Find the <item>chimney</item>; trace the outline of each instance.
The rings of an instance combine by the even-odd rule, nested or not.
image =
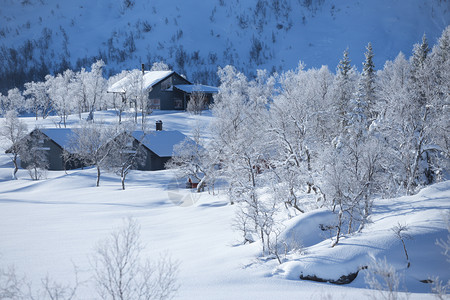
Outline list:
[[[144,73],[145,69],[145,65],[143,63],[141,64],[142,74],[145,75],[145,71]]]
[[[156,121],[156,131],[162,131],[162,126],[163,122],[161,120],[157,120],[159,121]]]

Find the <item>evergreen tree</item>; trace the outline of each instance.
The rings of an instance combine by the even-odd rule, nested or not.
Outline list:
[[[422,38],[422,43],[420,44],[415,44],[413,50],[413,56],[411,57],[411,61],[413,72],[424,68],[425,62],[426,59],[430,50],[429,47],[426,35],[425,33]],[[412,74],[412,78],[414,78],[414,74]]]
[[[348,125],[347,117],[347,113],[349,108],[349,102],[352,96],[354,88],[355,71],[350,64],[351,64],[351,61],[348,55],[349,55],[348,48],[343,52],[343,57],[340,61],[337,68],[335,80],[334,84],[335,88],[334,92],[336,101],[335,103],[338,120],[338,124],[341,129]]]
[[[411,86],[410,84],[411,99],[415,102],[414,104],[421,106],[425,105],[427,102],[427,85],[426,85],[428,73],[427,62],[427,57],[429,52],[429,48],[427,39],[425,33],[422,38],[422,44],[415,44],[413,48],[413,52],[412,56],[410,60],[411,68]]]
[[[344,77],[344,78],[348,78],[349,73],[352,68],[350,64],[351,62],[351,61],[348,55],[349,55],[348,48],[343,52],[343,58],[339,61],[338,70],[338,74]]]
[[[431,133],[435,144],[439,146],[439,151],[434,151],[441,154],[435,155],[433,159],[432,164],[436,174],[436,181],[443,177],[442,170],[447,170],[450,166],[450,111],[449,107],[450,99],[450,38],[450,25],[444,31],[429,56],[430,72],[431,77],[430,82],[432,83],[430,87],[432,99],[428,104],[432,108],[431,112],[432,116],[433,124],[435,128]]]
[[[378,114],[375,110],[376,101],[375,88],[375,67],[373,61],[373,55],[374,57],[372,46],[370,42],[369,42],[366,48],[365,56],[365,60],[363,63],[363,67],[362,76],[359,89],[361,93],[360,95],[363,99],[361,100],[367,104],[367,116],[370,120],[374,120]]]

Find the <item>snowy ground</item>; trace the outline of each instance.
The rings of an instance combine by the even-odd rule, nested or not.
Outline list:
[[[381,258],[385,257],[403,273],[405,285],[411,293],[409,299],[433,299],[429,285],[417,281],[436,275],[447,281],[450,277],[449,264],[435,243],[437,238],[446,238],[444,215],[450,208],[450,182],[444,182],[425,189],[416,196],[376,201],[371,224],[360,233],[343,239],[337,247],[331,248],[331,242],[316,232],[318,223],[326,213],[317,212],[297,217],[288,224],[287,229],[293,232],[304,227],[302,239],[306,254],[291,257],[290,261],[280,265],[274,260],[265,260],[259,257],[260,247],[257,243],[243,246],[238,245],[239,236],[231,227],[235,207],[229,205],[223,190],[216,197],[208,194],[193,195],[187,190],[176,187],[174,174],[170,171],[143,172],[134,170],[126,181],[127,189],[122,192],[119,178],[113,174],[104,173],[99,187],[95,187],[95,169],[69,171],[67,175],[63,172],[48,172],[46,181],[31,181],[25,170],[20,170],[17,182],[9,180],[12,166],[5,154],[0,154],[0,266],[14,265],[19,274],[25,274],[36,286],[47,274],[60,281],[67,282],[73,279],[73,263],[80,269],[80,278],[89,279],[89,258],[97,242],[106,237],[112,229],[121,225],[124,218],[133,217],[141,224],[141,236],[148,256],[156,258],[165,251],[180,262],[178,278],[181,286],[176,299],[344,299],[363,299],[372,296],[377,297],[376,292],[365,289],[364,274],[360,274],[352,284],[344,286],[298,280],[300,273],[321,276],[332,279],[353,271],[369,262],[369,254]],[[157,114],[150,119],[163,119],[165,129],[177,129],[189,135],[189,129],[196,121],[185,113]],[[412,267],[406,269],[404,253],[400,241],[394,237],[391,228],[399,222],[408,226],[412,239],[406,241]],[[80,290],[80,299],[94,299],[96,294],[91,284],[86,283]],[[207,114],[198,118],[204,126],[211,117]],[[101,113],[105,120],[113,121],[113,113]],[[52,120],[47,120],[39,126],[53,126]],[[26,118],[31,130],[35,121],[31,118]]]

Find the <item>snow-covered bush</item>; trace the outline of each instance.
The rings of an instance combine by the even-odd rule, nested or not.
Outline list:
[[[160,259],[155,262],[148,259],[143,259],[142,251],[144,250],[140,240],[140,225],[133,219],[127,219],[121,228],[117,229],[111,233],[109,237],[98,244],[92,259],[92,265],[94,273],[94,277],[99,295],[103,299],[118,299],[122,300],[133,299],[139,300],[144,299],[148,300],[155,299],[161,300],[172,299],[176,294],[178,287],[177,279],[178,263],[174,261],[167,255],[163,255]]]

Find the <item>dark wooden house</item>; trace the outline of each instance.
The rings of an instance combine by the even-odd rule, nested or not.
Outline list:
[[[42,153],[42,159],[45,160],[48,170],[67,170],[85,167],[76,157],[76,153],[71,152],[70,141],[73,133],[72,129],[66,128],[53,128],[49,129],[35,129],[24,139],[25,151],[38,151]],[[135,131],[131,133],[131,140],[130,147],[136,149],[140,144],[145,154],[143,159],[139,161],[136,169],[149,171],[165,169],[165,163],[172,157],[174,146],[186,139],[185,135],[178,131],[168,131],[162,130],[162,121],[157,121],[156,126],[156,130],[145,134],[143,131]],[[27,168],[27,163],[21,160],[21,168]]]
[[[48,170],[69,170],[83,167],[83,165],[76,159],[75,154],[70,152],[69,145],[70,140],[73,133],[71,129],[67,128],[52,128],[50,129],[35,129],[24,139],[26,139],[25,143],[26,151],[42,151],[42,152],[47,163]],[[27,168],[28,165],[26,161],[21,160],[21,168]]]
[[[134,131],[132,135],[134,139],[134,144],[141,143],[145,153],[145,160],[139,163],[137,169],[140,170],[147,170],[152,171],[165,169],[166,162],[172,157],[174,146],[186,139],[185,135],[178,131],[171,131],[157,130],[146,134],[142,131]]]
[[[213,98],[212,96],[218,92],[218,88],[204,85],[193,84],[184,77],[173,71],[142,71],[143,81],[142,87],[148,94],[149,107],[153,109],[168,110],[185,110],[191,94],[194,92],[201,92],[205,94],[207,99],[207,104],[211,103]],[[123,99],[127,99],[127,94],[133,85],[132,80],[132,76],[126,76],[111,86],[108,90],[108,92],[120,95]]]

